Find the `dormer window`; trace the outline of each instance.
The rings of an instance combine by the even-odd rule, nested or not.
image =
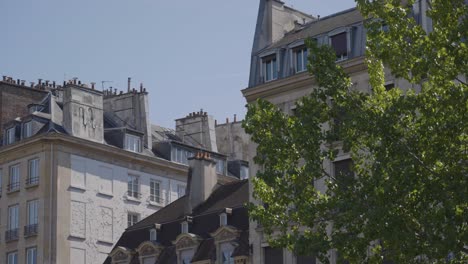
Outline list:
[[[271,55],[266,57],[262,58],[262,71],[265,82],[271,81],[277,79],[278,77],[278,68],[276,55]]]
[[[216,171],[219,175],[220,174],[224,175],[225,173],[225,161],[222,159],[218,159],[214,158],[214,159],[216,163]]]
[[[348,33],[346,31],[330,36],[330,43],[332,47],[336,54],[337,60],[338,61],[340,61],[348,59]]]
[[[27,138],[32,136],[32,121],[30,121],[23,124],[23,138]]]
[[[150,232],[150,239],[148,239],[152,242],[156,242],[157,240],[157,230],[155,229],[151,229]]]
[[[141,138],[137,136],[128,134],[126,134],[125,137],[125,149],[133,152],[137,152],[137,153],[141,152]]]
[[[15,132],[16,128],[14,127],[8,129],[6,130],[6,134],[5,138],[6,137],[5,141],[6,145],[11,144],[13,144],[15,141]]]
[[[181,223],[181,233],[184,234],[188,233],[189,231],[189,225],[187,221],[185,221]]]
[[[297,73],[303,72],[307,70],[308,56],[308,51],[306,47],[304,46],[298,48],[293,50],[294,55],[294,59],[295,71]]]
[[[220,226],[226,226],[227,224],[227,214],[225,213],[221,213],[219,216],[220,222]]]

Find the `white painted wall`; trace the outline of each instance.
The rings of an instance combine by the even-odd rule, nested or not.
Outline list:
[[[99,264],[103,263],[107,255],[127,227],[127,216],[128,212],[140,214],[140,220],[155,212],[165,205],[178,199],[177,186],[186,186],[184,182],[178,181],[166,176],[153,175],[106,163],[75,155],[71,155],[71,185],[69,189],[71,202],[70,207],[70,231],[69,235],[70,247],[70,263],[79,264]],[[129,174],[139,176],[141,198],[137,200],[126,198],[127,188],[127,178]],[[150,179],[155,179],[161,182],[161,195],[164,199],[160,207],[149,203],[150,191]]]

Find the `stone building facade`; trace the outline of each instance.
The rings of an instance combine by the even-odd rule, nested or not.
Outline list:
[[[230,179],[239,178],[241,168],[229,170],[229,164],[236,161],[217,151],[216,134],[203,134],[214,130],[214,119],[202,111],[187,116],[185,129],[167,129],[150,123],[149,115],[148,94],[142,85],[139,90],[129,88],[126,93],[109,90],[99,91],[94,89],[94,84],[86,85],[75,79],[56,86],[55,82],[41,82],[27,87],[24,82],[5,77],[0,83],[0,103],[1,122],[0,139],[0,263],[16,264],[21,263],[52,263],[90,264],[103,262],[124,230],[167,205],[185,195],[188,170],[188,159],[200,150],[208,151],[215,161],[216,173]],[[185,131],[195,131],[198,126],[197,120],[211,123],[210,130],[203,130],[201,137],[208,137],[212,139],[197,145],[186,139],[193,136]]]
[[[251,58],[250,75],[248,87],[242,90],[247,103],[251,104],[260,98],[265,99],[276,105],[286,113],[293,114],[296,103],[299,99],[309,94],[317,86],[313,77],[307,72],[307,60],[308,50],[304,43],[307,38],[313,39],[320,45],[330,45],[335,51],[337,58],[337,64],[341,65],[352,81],[354,89],[367,92],[371,92],[367,67],[364,61],[366,34],[362,16],[356,8],[345,10],[329,16],[319,18],[308,15],[287,6],[280,0],[260,0],[256,27]],[[261,227],[256,222],[251,222],[249,233],[249,241],[252,246],[252,263],[318,263],[311,252],[309,256],[296,256],[288,250],[270,248]],[[325,161],[324,166],[330,175],[334,175],[335,171],[341,170],[350,163],[350,155],[340,151],[335,161]],[[431,30],[431,22],[424,12],[427,8],[425,1],[419,1],[414,5],[413,12],[414,17],[427,30]],[[386,85],[390,90],[393,86],[404,87],[410,87],[408,83],[391,76],[390,72],[386,72]],[[249,152],[250,170],[250,177],[254,177],[259,169],[253,161],[256,151],[256,146],[251,143]],[[337,254],[333,251],[329,253],[331,263],[337,263]],[[317,189],[325,190],[324,182],[315,182]],[[254,200],[251,195],[251,202],[259,202]],[[252,193],[252,186],[250,186],[250,196]]]

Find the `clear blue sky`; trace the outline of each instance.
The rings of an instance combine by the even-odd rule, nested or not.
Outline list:
[[[258,8],[258,0],[165,0],[0,0],[0,74],[36,82],[38,78],[62,82],[76,76],[85,83],[96,82],[100,89],[102,81],[113,81],[104,85],[126,90],[127,77],[132,77],[134,87],[138,87],[141,81],[149,91],[151,121],[173,129],[175,119],[202,108],[221,122],[235,114],[243,118],[245,101],[240,91],[247,86],[251,47]],[[310,14],[325,16],[354,6],[354,0],[285,0],[288,5]]]

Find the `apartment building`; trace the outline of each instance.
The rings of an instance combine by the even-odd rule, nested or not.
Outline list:
[[[265,99],[276,105],[286,113],[294,114],[295,104],[299,99],[309,94],[317,86],[313,77],[307,72],[307,60],[308,50],[304,43],[307,38],[313,39],[320,45],[329,45],[335,50],[337,62],[351,78],[353,85],[353,89],[370,92],[369,78],[364,60],[366,37],[366,30],[363,23],[363,18],[356,8],[346,10],[324,17],[315,17],[287,6],[280,0],[260,0],[259,9],[251,56],[250,76],[248,87],[241,90],[248,104],[253,103],[260,98]],[[252,246],[252,263],[314,263],[319,262],[312,256],[296,256],[288,250],[269,247],[267,240],[260,227],[255,222],[251,222],[249,233],[249,241]],[[325,168],[331,176],[348,170],[351,163],[350,156],[341,150],[335,162],[325,161]],[[427,30],[431,30],[431,21],[426,15],[427,6],[425,1],[419,1],[414,5],[413,12],[416,20]],[[402,87],[410,87],[408,83],[393,77],[386,71],[386,88],[390,89],[395,86]],[[250,174],[253,178],[259,169],[252,159],[255,155],[256,147],[253,143],[250,147]],[[337,252],[330,252],[330,263],[337,263]],[[317,188],[324,190],[325,186],[324,182],[316,182]],[[251,202],[257,202],[251,196]],[[252,186],[250,186],[250,196],[252,193]]]
[[[4,76],[0,84],[0,119],[1,123],[0,166],[0,263],[14,264],[21,263],[64,263],[83,264],[102,263],[111,251],[115,243],[124,230],[179,198],[185,194],[188,170],[188,158],[199,149],[206,149],[216,160],[217,173],[233,178],[240,176],[241,167],[228,170],[230,162],[240,163],[217,151],[214,119],[205,112],[190,113],[185,120],[187,124],[181,124],[174,130],[151,124],[149,118],[148,93],[141,84],[139,91],[129,86],[126,92],[111,90],[97,91],[93,84],[87,85],[76,79],[58,85],[54,82],[40,80],[37,84],[28,85],[23,81]],[[206,124],[210,129],[200,131],[198,138],[195,127]]]

